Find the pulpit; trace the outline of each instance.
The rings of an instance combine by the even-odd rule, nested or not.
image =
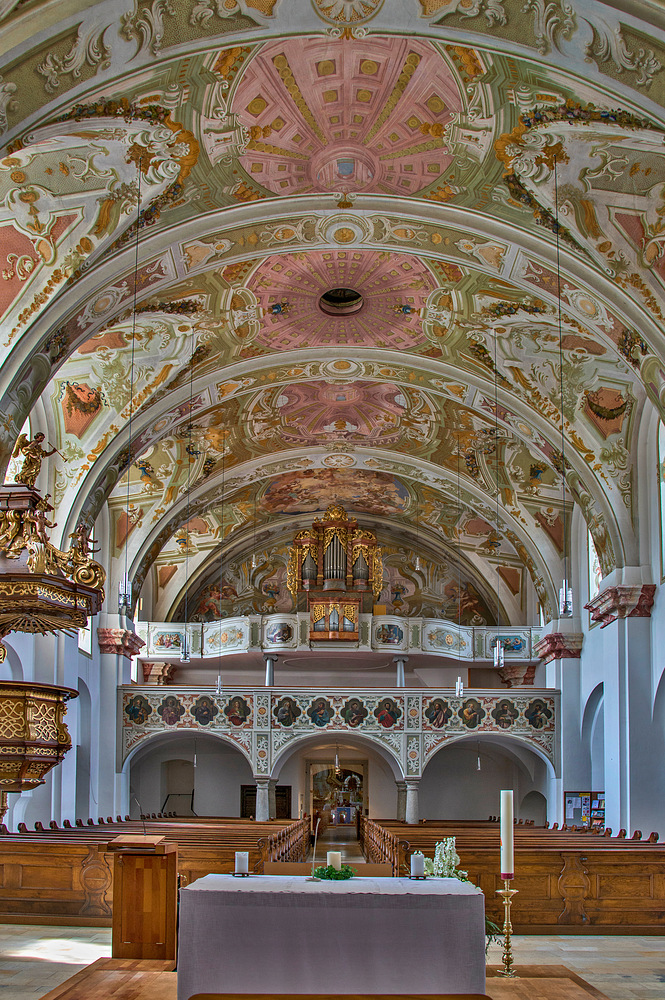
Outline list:
[[[165,960],[176,960],[177,878],[177,845],[165,842],[164,836],[134,835],[120,835],[107,843],[106,850],[113,855],[113,887],[112,958]]]

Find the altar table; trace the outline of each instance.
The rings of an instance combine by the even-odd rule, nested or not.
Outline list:
[[[207,875],[181,890],[178,955],[178,1000],[186,1000],[198,993],[319,994],[484,994],[485,984],[485,959],[484,896],[478,888],[455,879],[355,878],[350,880],[310,882],[303,876],[256,876],[238,879],[230,875]]]

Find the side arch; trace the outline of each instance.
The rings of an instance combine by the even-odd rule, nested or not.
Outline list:
[[[396,781],[404,781],[406,776],[402,763],[396,751],[380,741],[367,736],[348,732],[338,733],[333,731],[312,735],[298,736],[289,741],[279,752],[273,760],[269,778],[276,779],[285,763],[297,752],[309,749],[320,749],[323,743],[335,747],[335,735],[338,743],[344,742],[344,746],[350,746],[361,750],[370,748],[380,756],[389,766]]]

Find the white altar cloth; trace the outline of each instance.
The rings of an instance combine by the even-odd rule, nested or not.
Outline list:
[[[178,956],[178,1000],[186,1000],[198,993],[390,994],[485,993],[484,894],[473,885],[453,879],[411,880],[407,879],[356,877],[347,881],[307,882],[304,876],[258,876],[239,879],[229,875],[207,875],[181,890]]]

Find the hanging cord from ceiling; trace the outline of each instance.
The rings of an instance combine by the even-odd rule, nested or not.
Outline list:
[[[495,420],[495,479],[496,501],[496,547],[497,569],[497,584],[496,588],[497,598],[497,633],[494,648],[494,666],[499,669],[504,667],[504,647],[499,635],[500,627],[500,566],[498,554],[500,541],[499,506],[500,495],[499,474],[499,437],[498,414],[498,334],[494,326],[494,398]]]
[[[566,501],[566,475],[565,452],[563,367],[561,285],[560,256],[559,188],[558,183],[557,159],[555,155],[554,160],[555,227],[556,247],[557,294],[558,340],[559,358],[559,374],[561,441],[562,519],[562,551],[563,573],[562,586],[559,592],[559,611],[560,617],[571,617],[573,613],[573,594],[568,582],[568,551]]]
[[[184,663],[190,662],[190,648],[188,624],[189,616],[189,571],[190,537],[191,495],[191,477],[193,456],[192,447],[193,422],[192,418],[193,408],[193,384],[195,345],[195,337],[194,328],[192,324],[190,348],[189,375],[188,428],[186,453],[187,457],[186,513],[185,536],[185,584],[184,607],[184,634],[180,660]]]
[[[132,438],[134,407],[135,361],[136,345],[136,328],[138,281],[139,244],[141,203],[141,157],[137,162],[137,192],[136,229],[134,263],[132,319],[131,350],[130,363],[130,389],[128,427],[127,469],[127,482],[125,516],[126,520],[125,529],[124,574],[119,586],[118,601],[118,611],[120,615],[130,616],[132,611],[132,586],[129,579],[128,552],[130,516],[130,495],[132,456]]]

